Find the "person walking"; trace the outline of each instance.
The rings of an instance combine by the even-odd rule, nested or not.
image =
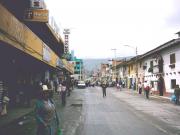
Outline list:
[[[66,94],[67,86],[66,88],[67,84],[65,80],[63,82],[62,80],[61,89],[61,95],[62,105],[65,106],[66,104]]]
[[[139,82],[138,87],[139,94],[143,93],[142,92],[142,84],[143,83]]]
[[[107,96],[106,95],[107,82],[106,84],[105,80],[103,83],[102,81],[101,88],[102,86],[103,97]]]
[[[145,93],[147,99],[149,99],[149,95],[150,89],[149,83],[146,82],[144,85],[144,89]]]
[[[51,98],[49,94],[50,91],[48,90],[47,85],[43,85],[41,89],[40,87],[39,94],[39,96],[37,101],[36,103],[35,112],[35,116],[37,124],[37,130],[36,135],[57,135],[57,134],[59,127],[59,119],[56,110],[55,104]]]

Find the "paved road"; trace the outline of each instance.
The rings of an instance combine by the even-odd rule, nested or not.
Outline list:
[[[116,93],[121,93],[119,92],[118,92],[113,89],[108,89],[107,92],[107,97],[103,98],[101,89],[98,87],[94,88],[89,88],[85,90],[83,107],[83,117],[81,126],[79,127],[77,131],[77,135],[178,135],[179,130],[174,128],[173,128],[163,121],[158,118],[154,116],[144,112],[140,109],[138,110],[131,104],[126,101],[130,101],[134,100],[134,106],[137,100],[131,97],[133,96],[127,94],[127,93],[123,95],[124,99],[121,99],[121,96],[118,97]],[[150,101],[145,101],[145,99],[137,97],[135,98],[142,100],[147,104]],[[153,107],[149,107],[147,106],[148,109],[152,111]],[[132,98],[132,99],[128,100],[128,98]],[[146,105],[143,107],[146,108]]]

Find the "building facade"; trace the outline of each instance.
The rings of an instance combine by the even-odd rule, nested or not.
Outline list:
[[[39,82],[45,83],[47,81],[52,84],[52,89],[54,89],[54,82],[58,81],[58,77],[66,74],[67,73],[72,74],[74,69],[66,60],[62,60],[61,57],[64,51],[64,44],[60,37],[56,35],[56,34],[48,23],[47,9],[43,9],[43,7],[40,9],[29,9],[30,4],[29,0],[19,0],[15,1],[5,0],[0,1],[0,17],[4,19],[0,19],[0,60],[1,64],[0,71],[0,79],[3,83],[7,87],[10,99],[10,106],[20,101],[16,98],[21,94],[24,94],[25,100],[34,97],[37,90],[35,89]],[[38,12],[38,14],[44,14],[43,18],[38,18],[38,16],[31,16],[31,18],[24,18],[24,14],[27,13],[27,8],[29,12]]]

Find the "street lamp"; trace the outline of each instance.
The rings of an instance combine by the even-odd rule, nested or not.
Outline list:
[[[115,65],[115,80],[116,78],[116,53],[117,49],[115,48],[110,50],[114,51],[114,53],[115,59],[114,57],[115,63],[114,62]]]
[[[136,83],[138,80],[138,71],[137,58],[138,54],[137,49],[137,45],[136,47],[128,45],[123,45],[131,48],[133,48],[135,51],[136,57],[135,61],[136,69],[135,68],[136,76]],[[137,89],[137,83],[136,85],[136,91]]]

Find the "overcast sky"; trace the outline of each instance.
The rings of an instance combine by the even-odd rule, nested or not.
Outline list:
[[[70,37],[70,49],[75,51],[75,56],[82,58],[105,58],[114,57],[114,52],[110,49],[117,48],[117,57],[126,56],[130,56],[135,55],[135,49],[123,46],[124,45],[129,45],[133,47],[137,46],[138,50],[138,54],[142,54],[172,39],[178,37],[174,34],[180,30],[180,0],[45,0],[51,15],[53,15],[62,32],[64,28],[70,28],[71,32]]]

